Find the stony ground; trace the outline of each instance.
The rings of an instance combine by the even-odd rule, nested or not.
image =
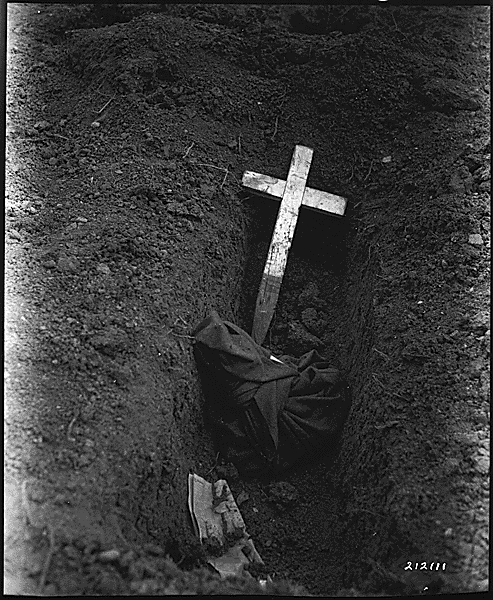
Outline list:
[[[490,145],[489,130],[489,9],[485,7],[305,7],[9,4],[7,66],[5,456],[6,592],[44,594],[309,593],[322,595],[403,594],[486,590],[488,585]],[[239,184],[244,169],[285,177],[295,143],[315,148],[309,185],[346,196],[349,210],[341,221],[306,212],[300,218],[275,318],[265,344],[275,352],[299,355],[315,346],[343,369],[352,387],[352,410],[339,445],[304,461],[277,481],[242,480],[232,466],[222,464],[203,418],[203,401],[191,350],[190,330],[213,308],[248,330],[276,212],[276,204],[244,195]],[[247,580],[223,582],[204,569],[203,553],[192,533],[186,508],[186,479],[190,469],[211,480],[225,476],[238,498],[248,528],[274,582],[266,590]]]

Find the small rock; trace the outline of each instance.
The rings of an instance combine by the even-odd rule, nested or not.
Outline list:
[[[40,150],[40,154],[43,158],[47,159],[51,158],[54,154],[53,149],[51,148],[44,148]]]
[[[43,563],[41,559],[36,557],[32,557],[31,559],[27,561],[27,563],[26,567],[28,571],[30,574],[35,576],[42,572],[43,567]]]
[[[319,296],[320,292],[317,284],[313,282],[309,282],[303,290],[298,297],[298,301],[300,305],[306,307],[310,307],[321,308],[323,302]]]
[[[466,165],[461,165],[451,176],[449,183],[449,187],[455,192],[459,193],[463,193],[471,191],[474,182],[473,177],[470,172]]]
[[[286,482],[281,481],[269,485],[268,489],[269,495],[269,499],[284,506],[287,506],[292,504],[297,500],[298,496],[298,492],[294,486]]]
[[[76,220],[81,223],[87,223],[88,221],[88,219],[84,217],[78,217]]]
[[[472,331],[478,334],[485,335],[490,328],[490,316],[488,311],[478,311],[472,318],[470,322]]]
[[[249,495],[246,491],[242,490],[238,496],[236,500],[237,505],[239,506],[248,500],[249,500],[250,496]]]
[[[81,408],[81,410],[80,417],[82,421],[89,421],[93,419],[96,413],[95,408],[91,405],[86,405]]]
[[[95,129],[100,127],[100,122],[96,121],[95,121],[91,123],[91,128]]]
[[[115,549],[112,549],[101,552],[98,556],[99,561],[104,563],[117,561],[120,557],[121,554],[119,550]]]
[[[122,567],[126,568],[135,560],[137,556],[135,552],[132,550],[130,550],[124,554],[121,558],[119,562]]]
[[[329,321],[328,316],[323,311],[317,311],[315,308],[311,307],[303,310],[301,316],[301,320],[303,324],[307,329],[311,333],[317,336],[321,336],[323,332]]]
[[[107,275],[111,274],[111,269],[106,264],[102,263],[101,263],[97,265],[96,270],[100,273]]]
[[[483,244],[483,239],[481,235],[482,234],[470,234],[468,240],[469,244],[471,244],[477,246],[482,246]]]
[[[50,127],[50,126],[49,122],[45,121],[40,121],[36,123],[35,122],[34,128],[38,130],[44,130]]]
[[[68,545],[64,547],[64,552],[67,557],[73,560],[76,560],[80,558],[80,554],[78,550],[73,546],[72,545]]]
[[[387,156],[382,159],[382,163],[390,163],[392,161],[392,157],[391,156]]]
[[[95,348],[101,352],[115,359],[117,353],[127,350],[129,346],[129,338],[123,331],[113,327],[109,327],[104,331],[94,336],[92,340],[92,343]]]
[[[86,454],[84,454],[79,457],[79,466],[83,467],[89,465],[91,461],[90,457]]]
[[[44,261],[43,265],[45,268],[52,269],[56,268],[56,262],[53,260],[49,260],[45,262]]]
[[[476,469],[480,474],[484,475],[488,475],[490,468],[490,461],[488,456],[480,455],[479,455],[475,457],[475,463]]]
[[[491,169],[490,165],[485,165],[487,166],[482,167],[477,170],[476,171],[474,177],[475,179],[481,182],[489,182],[491,178]]]
[[[17,230],[13,229],[9,232],[11,237],[18,240],[22,240],[22,236],[21,235]]]
[[[482,155],[475,153],[471,153],[464,157],[464,160],[471,173],[473,172],[480,167],[483,163],[483,159]]]
[[[144,545],[144,550],[150,554],[154,555],[155,556],[163,556],[165,555],[165,551],[162,547],[155,544],[149,543],[148,543]]]
[[[299,356],[313,349],[322,349],[324,345],[322,341],[317,337],[309,332],[301,323],[295,321],[294,323],[289,323],[288,328],[287,350],[295,356]]]
[[[77,269],[77,265],[75,261],[73,259],[65,257],[64,258],[63,256],[59,258],[57,266],[60,271],[69,272],[75,272]]]

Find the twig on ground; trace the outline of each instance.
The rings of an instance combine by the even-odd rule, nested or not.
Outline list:
[[[177,321],[182,321],[182,323],[186,326],[188,326],[188,323],[180,316],[178,316],[178,317],[175,321],[173,325],[173,326],[177,324],[179,322]]]
[[[238,137],[238,152],[241,156],[241,132]]]
[[[351,182],[352,178],[353,180],[354,172],[354,168],[355,164],[354,161],[351,169],[351,175],[347,181],[347,183]]]
[[[373,158],[371,161],[369,170],[367,174],[364,179],[365,182],[369,177],[371,173],[374,161]]]
[[[68,441],[74,442],[76,441],[75,438],[71,437],[72,430],[73,426],[79,415],[79,413],[77,412],[72,419],[67,429],[67,437]]]
[[[408,37],[398,26],[393,12],[392,10],[391,13],[390,13],[395,26],[395,30],[406,38],[407,41]]]
[[[374,347],[373,346],[373,350],[385,357],[388,361],[389,360],[389,356],[383,352]]]
[[[179,337],[190,339],[195,339],[194,337],[189,335],[183,334],[179,334],[171,330],[170,332],[174,335],[178,337]]]
[[[21,499],[22,505],[26,514],[26,520],[28,525],[32,525],[33,523],[27,492],[27,480],[24,480],[21,487]]]
[[[51,526],[47,526],[49,533],[49,540],[50,544],[48,552],[43,569],[39,582],[38,589],[38,593],[42,594],[45,585],[46,579],[51,561],[54,553],[55,547],[55,535],[54,531]]]
[[[269,500],[269,497],[265,492],[262,487],[260,487],[258,488],[264,497],[268,500]]]
[[[97,111],[97,114],[100,114],[111,102],[116,96],[116,94],[109,99],[99,111]]]
[[[276,117],[274,132],[271,138],[271,141],[274,141],[274,139],[277,133],[278,127],[279,116]]]
[[[234,173],[229,171],[229,168],[219,167],[218,167],[214,165],[203,163],[191,163],[197,166],[203,166],[213,168],[217,170],[220,170],[224,172],[225,172],[227,176],[229,174],[233,176],[239,184],[238,179]],[[225,183],[223,182],[222,186]]]
[[[65,140],[69,140],[69,138],[65,136],[59,134],[53,133],[51,133],[45,132],[46,135],[50,137],[57,137]]]
[[[219,170],[225,171],[226,169],[223,167],[218,167],[214,165],[203,163],[194,163],[198,166],[203,166],[213,168]]]
[[[220,189],[222,189],[226,181],[229,171],[229,170],[227,167],[226,172],[224,178],[221,184]]]
[[[373,379],[384,389],[386,389],[384,384],[377,378],[375,374],[372,374]]]
[[[186,158],[193,147],[194,146],[194,142],[192,142],[190,146],[187,149],[184,155],[183,154],[183,158]]]
[[[215,461],[213,465],[210,470],[206,473],[205,477],[207,477],[216,467],[217,466],[220,452],[217,452],[215,459]]]

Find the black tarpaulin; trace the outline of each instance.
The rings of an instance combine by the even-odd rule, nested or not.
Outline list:
[[[232,323],[222,320],[215,311],[192,332],[195,338],[195,355],[201,374],[210,417],[221,450],[226,459],[234,463],[240,472],[247,474],[258,474],[287,468],[308,451],[320,445],[332,442],[343,424],[349,408],[349,391],[338,370],[327,362],[314,350],[306,354],[297,361],[289,357],[276,358],[266,349],[260,346],[244,331]]]

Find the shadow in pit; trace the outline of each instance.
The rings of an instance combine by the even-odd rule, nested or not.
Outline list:
[[[347,266],[346,240],[350,226],[347,217],[339,218],[327,215],[302,207],[299,216],[282,284],[278,303],[271,326],[267,334],[264,344],[269,347],[276,337],[275,347],[282,345],[282,336],[274,334],[284,332],[288,324],[287,320],[299,320],[304,309],[313,308],[328,311],[332,322],[331,308],[341,304],[341,294]],[[256,300],[280,203],[245,194],[243,200],[247,206],[246,211],[249,221],[246,237],[247,258],[240,302],[241,325],[246,331],[251,332]],[[313,293],[301,294],[308,286]],[[328,328],[334,329],[333,321]]]

